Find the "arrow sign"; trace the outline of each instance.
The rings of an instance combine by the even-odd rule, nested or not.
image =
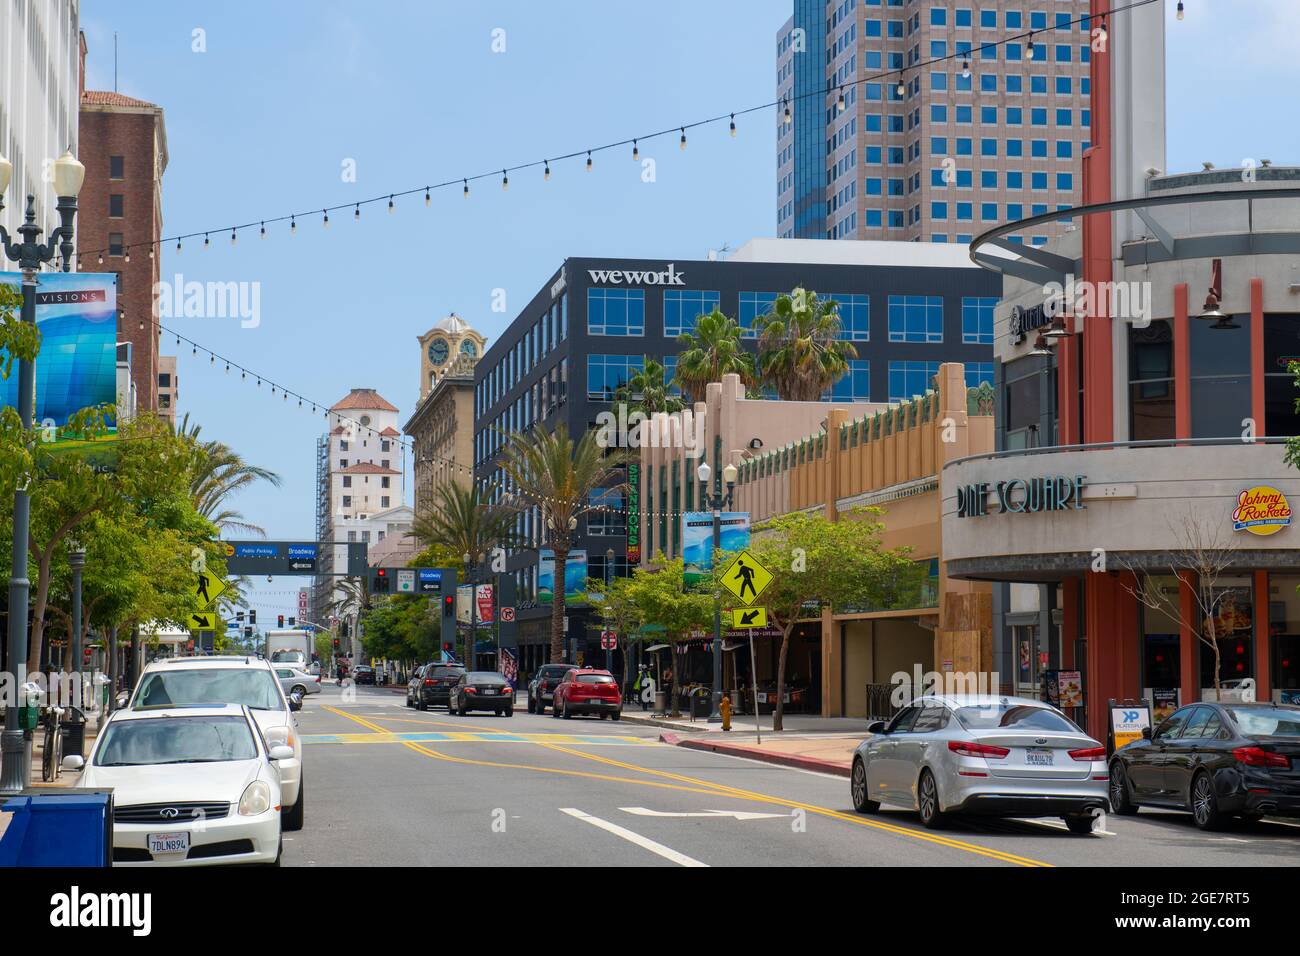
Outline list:
[[[732,625],[733,629],[743,629],[764,628],[768,626],[767,607],[753,607],[751,608],[736,608],[732,610],[733,621]]]
[[[664,818],[716,818],[729,817],[740,821],[776,818],[788,818],[788,814],[717,810],[708,810],[700,812],[671,812],[657,811],[642,807],[622,807],[619,809],[633,815]]]
[[[190,629],[195,631],[212,630],[216,629],[217,614],[209,612],[202,612],[198,613],[192,613],[189,620],[189,625]]]
[[[196,607],[200,609],[206,608],[216,601],[228,586],[222,579],[205,571],[196,572],[192,590]]]

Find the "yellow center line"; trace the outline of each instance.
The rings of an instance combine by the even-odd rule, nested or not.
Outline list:
[[[664,771],[639,766],[545,742],[534,742],[538,746],[638,773],[655,776],[679,782],[670,783],[573,770],[480,760],[444,754],[417,743],[408,741],[403,744],[414,751],[445,761],[471,765],[538,772],[595,779],[732,798],[801,809],[823,816],[953,849],[960,850],[1011,864],[1030,867],[1044,867],[1052,864],[923,831],[870,819],[819,806],[758,793]],[[327,705],[324,709],[359,723],[379,733],[390,733],[377,724]]]

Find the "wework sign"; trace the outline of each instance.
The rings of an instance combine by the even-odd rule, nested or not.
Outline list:
[[[676,271],[673,263],[669,263],[664,271],[623,270],[587,270],[593,284],[685,286],[685,274]]]
[[[1033,513],[1083,509],[1082,495],[1086,480],[1084,475],[1070,476],[1046,476],[1010,479],[993,483],[975,483],[959,487],[957,492],[958,518],[983,516],[992,513]]]

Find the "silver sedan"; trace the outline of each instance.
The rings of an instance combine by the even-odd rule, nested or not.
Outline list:
[[[274,665],[275,671],[286,697],[291,696],[296,692],[302,697],[321,692],[320,675],[313,675],[295,666]]]
[[[882,803],[915,809],[925,827],[938,828],[950,814],[963,813],[1013,817],[1061,816],[1071,833],[1090,834],[1096,814],[1106,811],[1108,778],[1105,748],[1054,707],[1032,699],[986,695],[933,695],[916,699],[889,722],[876,721],[867,728],[873,734],[856,749],[851,772],[851,793],[855,808],[862,813],[876,813]]]

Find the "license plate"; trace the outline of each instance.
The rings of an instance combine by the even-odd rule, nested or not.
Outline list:
[[[147,848],[152,855],[160,855],[182,853],[187,852],[190,847],[190,834],[187,830],[178,832],[152,833],[147,835]]]
[[[1026,753],[1026,764],[1033,766],[1049,766],[1054,764],[1054,752],[1049,749],[1029,749]]]
[[[486,688],[481,691],[482,694],[489,695],[494,694],[497,692],[495,688]]]

